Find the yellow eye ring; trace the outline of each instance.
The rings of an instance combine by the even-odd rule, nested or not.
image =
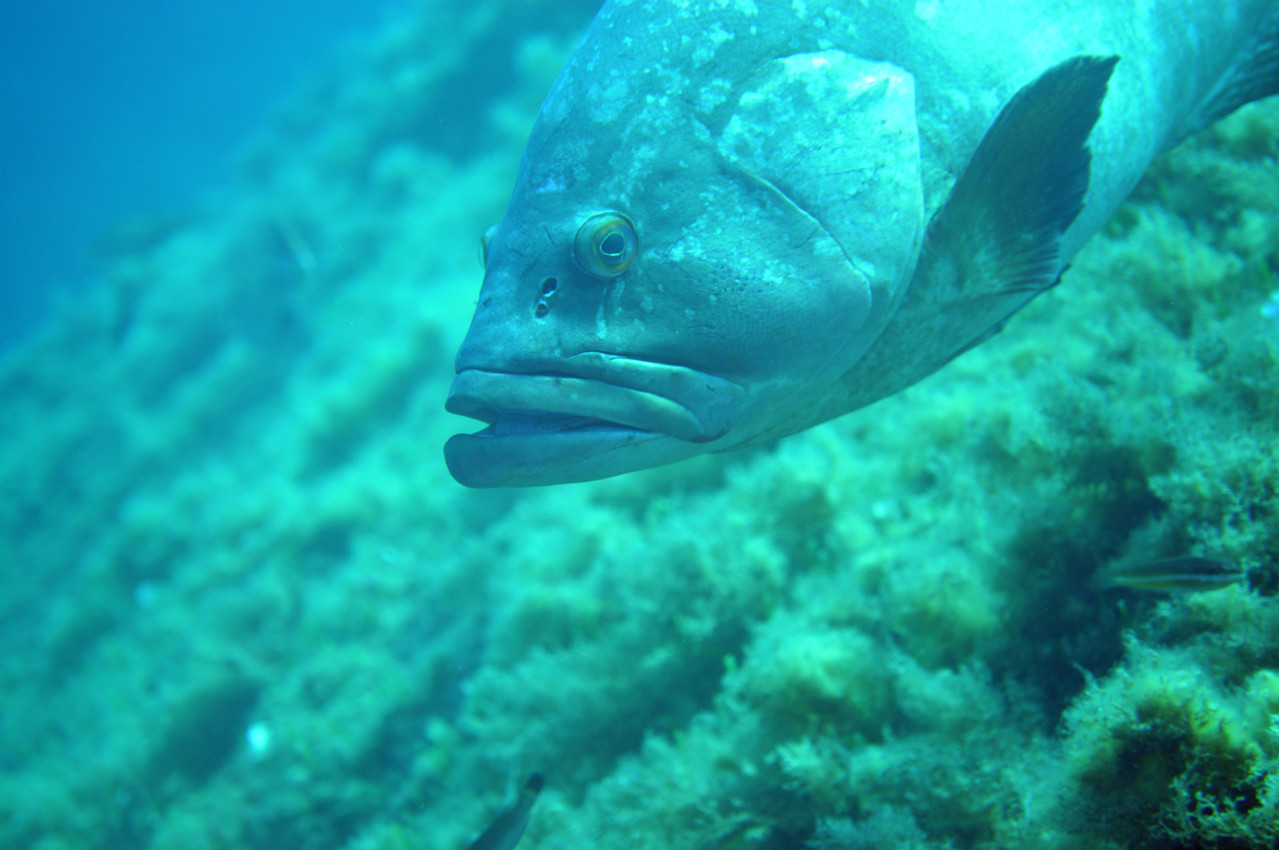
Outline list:
[[[625,272],[638,253],[638,238],[633,224],[627,216],[616,212],[606,212],[591,216],[581,225],[574,241],[574,259],[583,270],[597,277],[614,278]]]

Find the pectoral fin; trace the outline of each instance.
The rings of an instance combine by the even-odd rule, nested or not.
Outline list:
[[[1089,182],[1091,154],[1085,144],[1096,122],[1117,57],[1080,56],[1055,65],[1014,95],[991,124],[945,203],[928,226],[919,264],[898,312],[863,362],[844,378],[854,408],[907,387],[999,330],[1005,320],[1038,294],[1054,286],[1065,266],[1060,253],[1063,235],[1081,211]]]
[[[837,50],[789,55],[764,63],[740,95],[718,141],[722,156],[736,168],[773,187],[823,228],[838,244],[860,280],[868,280],[873,294],[870,327],[861,329],[866,339],[873,339],[900,295],[917,261],[925,219],[914,79],[908,71],[889,63],[871,61]]]
[[[922,283],[921,275],[953,272],[954,300],[961,301],[1038,294],[1055,284],[1061,270],[1060,245],[1062,235],[1080,213],[1088,186],[1091,156],[1085,142],[1098,119],[1107,84],[1118,58],[1083,56],[1056,65],[1020,91],[1006,104],[986,133],[946,203],[929,226],[916,280]]]

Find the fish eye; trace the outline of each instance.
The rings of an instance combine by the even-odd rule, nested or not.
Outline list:
[[[489,248],[496,228],[496,225],[491,226],[481,235],[478,252],[478,257],[483,268],[487,268]]]
[[[625,272],[638,253],[638,238],[633,224],[627,216],[617,212],[606,212],[591,216],[581,226],[574,240],[574,257],[580,267],[585,271],[597,277],[614,278]]]

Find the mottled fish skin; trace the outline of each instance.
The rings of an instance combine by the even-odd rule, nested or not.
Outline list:
[[[485,279],[446,407],[492,427],[448,440],[444,456],[455,479],[468,486],[519,486],[590,480],[773,439],[807,428],[898,391],[995,333],[1007,318],[1054,283],[1080,245],[1114,213],[1156,153],[1249,100],[1279,90],[1279,11],[1274,0],[1025,0],[1012,4],[973,0],[644,0],[607,2],[550,92],[532,132],[506,215],[485,237]],[[1017,232],[1020,216],[1032,221],[1028,236]]]

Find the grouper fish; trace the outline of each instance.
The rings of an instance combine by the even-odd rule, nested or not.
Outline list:
[[[994,334],[1013,313],[1055,284],[1080,246],[1111,217],[1157,153],[1249,101],[1279,91],[1279,1],[1267,0],[613,0],[605,4],[546,98],[531,133],[506,215],[482,238],[483,283],[445,408],[488,425],[447,440],[444,458],[457,481],[472,487],[540,485],[596,479],[783,437],[902,390]]]

